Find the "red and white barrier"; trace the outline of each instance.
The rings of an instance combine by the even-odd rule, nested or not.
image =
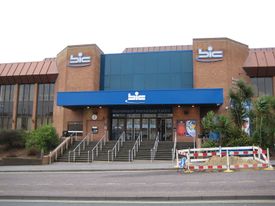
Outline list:
[[[196,170],[200,171],[207,170],[226,170],[228,171],[232,169],[260,168],[272,168],[269,158],[269,150],[264,150],[259,147],[253,146],[249,146],[247,147],[225,147],[209,148],[191,149],[177,150],[177,168],[179,165],[179,157],[182,156],[186,158],[186,169],[190,171]],[[212,156],[217,156],[222,157],[226,156],[227,160],[226,164],[222,165],[210,165],[200,164],[205,162],[209,160],[209,157],[214,157]],[[238,156],[243,157],[247,159],[255,160],[260,163],[252,164],[246,164],[248,163],[240,164],[230,164],[230,156]]]

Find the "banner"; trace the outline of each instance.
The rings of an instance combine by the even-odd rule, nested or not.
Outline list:
[[[187,120],[185,124],[186,124],[186,136],[196,137],[196,121],[194,120]]]

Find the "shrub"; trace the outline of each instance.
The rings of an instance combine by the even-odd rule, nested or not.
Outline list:
[[[205,148],[218,147],[218,143],[219,142],[215,141],[209,139],[207,140],[202,144],[202,148]]]
[[[0,144],[5,146],[5,149],[18,148],[23,148],[25,144],[25,137],[26,133],[22,130],[1,130],[0,133]]]
[[[39,128],[28,133],[26,137],[26,147],[28,150],[32,150],[35,151],[35,150],[39,151],[43,150],[46,153],[53,149],[59,144],[59,140],[58,136],[54,127],[50,125],[46,125]]]

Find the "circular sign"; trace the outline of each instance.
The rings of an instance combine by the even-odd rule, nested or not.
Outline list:
[[[97,119],[97,115],[95,114],[92,115],[92,120],[96,120]]]

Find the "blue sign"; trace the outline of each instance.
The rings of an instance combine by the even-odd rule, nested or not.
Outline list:
[[[132,91],[91,91],[69,92],[57,92],[57,105],[66,107],[73,106],[93,106],[116,105],[136,105],[140,104],[147,105],[158,105],[162,104],[166,105],[181,104],[191,105],[208,104],[214,104],[218,105],[223,103],[223,89],[219,88],[214,89],[192,89],[170,90],[154,90]]]

